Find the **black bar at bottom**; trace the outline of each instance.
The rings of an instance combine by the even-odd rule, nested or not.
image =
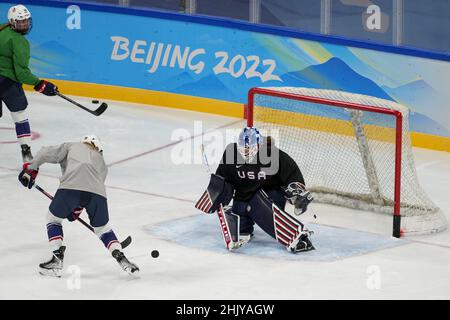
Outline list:
[[[393,237],[400,238],[401,236],[401,215],[394,215],[393,220]]]

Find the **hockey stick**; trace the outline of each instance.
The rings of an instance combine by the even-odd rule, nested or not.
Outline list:
[[[201,148],[203,160],[203,163],[206,169],[208,174],[211,174],[211,170],[209,164],[208,159],[206,155],[204,146],[202,143]]]
[[[233,241],[230,231],[230,230],[222,205],[220,205],[218,210],[217,211],[217,215],[219,222],[220,227],[225,244],[227,249],[230,250],[238,248],[240,243],[239,238],[237,242]],[[207,171],[207,173],[211,175],[211,171],[207,156],[206,155],[204,146],[202,143],[201,147],[203,162],[204,165]]]
[[[60,97],[66,100],[84,110],[96,116],[98,116],[102,114],[107,108],[108,106],[107,104],[103,102],[96,110],[91,110],[73,100],[62,94],[60,92],[56,91],[56,94]]]
[[[54,197],[38,185],[36,184],[33,186],[39,191],[46,196],[51,200],[53,200]],[[120,242],[122,249],[123,249],[130,245],[132,240],[130,236],[128,236],[124,241]],[[78,217],[77,220],[81,223],[92,232],[95,232],[93,227],[91,226],[86,222],[82,219]]]

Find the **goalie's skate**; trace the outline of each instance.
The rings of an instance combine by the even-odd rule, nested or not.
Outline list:
[[[248,243],[252,239],[253,235],[254,234],[240,234],[239,236],[239,240],[235,242],[233,241],[230,243],[229,248],[230,251],[239,249],[241,247]]]
[[[65,246],[61,246],[58,250],[53,251],[53,253],[52,257],[49,261],[39,264],[39,273],[42,275],[47,276],[60,277],[62,276],[63,266],[64,253],[66,248]]]
[[[112,255],[116,260],[124,271],[125,271],[130,275],[136,275],[140,272],[138,266],[133,263],[132,263],[125,257],[124,253],[117,249],[112,252]]]
[[[315,249],[311,242],[308,236],[314,233],[312,231],[304,230],[297,236],[287,248],[287,250],[293,253],[305,252],[306,251],[315,250]]]

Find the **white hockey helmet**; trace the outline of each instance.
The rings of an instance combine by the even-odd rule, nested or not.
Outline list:
[[[92,135],[87,135],[82,138],[81,142],[84,143],[88,144],[94,147],[101,153],[103,152],[103,146],[99,138],[95,135],[91,134]]]
[[[237,144],[238,151],[246,162],[251,162],[258,153],[259,147],[262,143],[262,137],[258,129],[253,127],[245,127],[240,132]]]
[[[8,20],[13,30],[24,35],[30,32],[32,28],[32,19],[30,11],[23,5],[17,5],[11,7],[8,12]]]

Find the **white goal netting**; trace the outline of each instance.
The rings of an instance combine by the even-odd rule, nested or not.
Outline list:
[[[334,106],[319,102],[312,102],[307,99],[298,100],[285,96],[280,97],[261,93],[254,94],[253,115],[254,126],[277,137],[274,141],[278,147],[285,151],[296,161],[303,173],[307,186],[314,194],[316,201],[340,205],[363,210],[370,210],[390,214],[394,213],[396,142],[396,116],[380,113],[382,109],[401,111],[403,118],[401,132],[402,148],[401,157],[401,172],[400,213],[402,217],[401,228],[403,234],[421,234],[437,232],[445,229],[448,223],[441,211],[428,197],[420,185],[417,177],[411,145],[408,121],[408,108],[391,101],[368,96],[338,91],[317,89],[286,87],[260,89],[348,103],[346,107]],[[357,110],[358,108],[349,104],[375,107],[374,112]]]

